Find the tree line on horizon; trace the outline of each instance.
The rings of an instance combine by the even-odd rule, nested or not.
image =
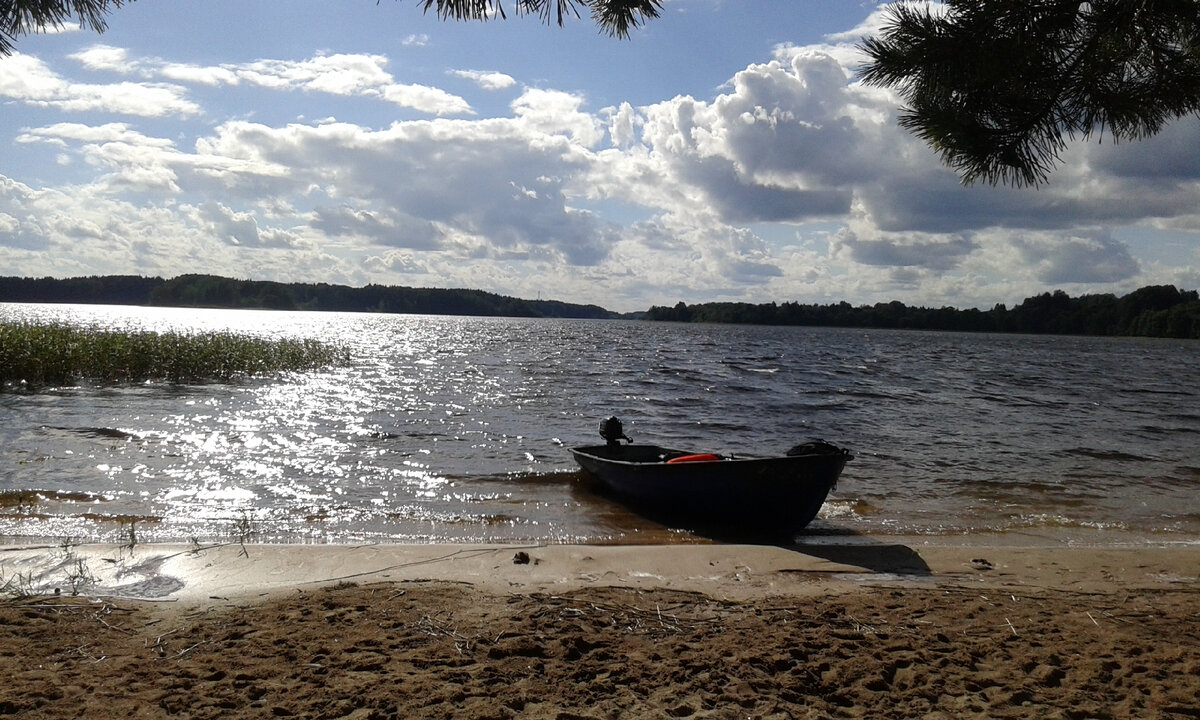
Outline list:
[[[1077,335],[1164,337],[1200,339],[1200,292],[1179,290],[1173,285],[1146,286],[1121,297],[1109,293],[1072,297],[1060,289],[1030,297],[1012,308],[999,303],[990,310],[912,307],[899,301],[854,306],[845,301],[828,304],[715,302],[651,307],[647,312],[622,315],[596,305],[582,305],[553,300],[526,300],[478,290],[371,285],[360,288],[322,283],[287,283],[241,280],[209,275],[189,274],[170,279],[126,275],[53,278],[0,277],[0,302],[31,302],[392,313],[411,314],[609,319],[623,316],[653,321],[1021,333]]]
[[[759,304],[719,302],[688,305],[682,301],[671,307],[654,305],[645,315],[646,320],[684,322],[906,329],[979,332],[1112,336],[1134,336],[1200,339],[1200,294],[1196,291],[1182,291],[1171,285],[1145,286],[1121,297],[1111,294],[1084,295],[1073,298],[1060,289],[1030,297],[1012,308],[997,303],[991,310],[915,307],[896,301],[857,306],[844,302],[822,305],[788,302]]]
[[[37,278],[0,277],[0,301],[255,309],[369,312],[409,314],[581,318],[607,318],[615,315],[602,307],[549,300],[526,300],[477,290],[371,285],[359,288],[323,283],[288,283],[242,280],[209,275],[189,274],[166,280],[158,277],[124,276],[95,276],[60,279],[47,277]]]

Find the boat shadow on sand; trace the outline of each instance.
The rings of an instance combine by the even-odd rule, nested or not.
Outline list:
[[[696,537],[722,544],[759,545],[776,547],[803,555],[819,558],[835,564],[856,567],[873,574],[918,577],[932,576],[933,572],[922,556],[914,549],[902,543],[889,541],[885,538],[864,534],[847,528],[821,523],[821,527],[811,527],[795,535],[783,536],[773,533],[764,533],[742,527],[725,527],[699,523],[685,516],[669,514],[650,508],[620,503],[628,514],[623,518],[627,523],[632,516],[672,531],[684,531]]]
[[[669,536],[680,531],[716,543],[772,546],[842,565],[861,568],[868,573],[914,577],[927,577],[933,574],[930,567],[917,551],[906,545],[822,521],[793,535],[759,531],[742,525],[732,527],[700,522],[690,515],[664,511],[661,507],[648,506],[615,495],[583,473],[571,476],[577,483],[577,498],[591,507],[593,512],[605,516],[609,526],[627,531],[636,530],[647,531],[651,537]]]
[[[777,545],[782,548],[842,565],[859,567],[876,574],[916,577],[931,577],[933,572],[922,556],[914,549],[904,544],[888,542],[873,537],[852,533],[846,535],[818,536],[822,542],[806,542],[803,535],[791,542]]]
[[[813,528],[788,538],[756,533],[742,529],[697,526],[693,524],[685,529],[696,536],[724,544],[743,544],[772,546],[841,565],[856,567],[873,574],[918,577],[932,576],[933,572],[923,557],[914,549],[904,544],[838,527]]]

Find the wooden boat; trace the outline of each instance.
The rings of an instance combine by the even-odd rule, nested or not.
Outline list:
[[[646,444],[619,444],[624,435],[616,418],[611,418],[600,425],[607,444],[573,448],[571,452],[578,464],[616,498],[644,514],[674,522],[681,521],[695,528],[765,535],[795,533],[807,526],[816,515],[852,455],[847,450],[823,441],[814,441],[794,447],[781,457],[747,458],[693,453]]]

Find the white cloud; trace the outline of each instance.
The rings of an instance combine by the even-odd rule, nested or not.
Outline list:
[[[416,84],[398,83],[386,69],[389,60],[383,55],[346,53],[319,55],[302,61],[263,59],[247,63],[206,66],[175,63],[155,58],[132,58],[126,50],[103,45],[96,45],[70,56],[87,69],[136,75],[147,79],[165,78],[173,81],[211,86],[245,84],[282,91],[298,91],[324,93],[332,95],[376,97],[401,106],[436,115],[471,114],[471,107],[463,98],[435,87]]]
[[[380,89],[380,97],[397,105],[436,115],[473,114],[471,106],[462,98],[437,88],[414,84],[407,85],[397,84],[390,84]]]
[[[511,105],[513,112],[522,126],[536,133],[552,136],[565,133],[585,147],[593,147],[603,139],[603,130],[596,117],[583,111],[583,97],[565,92],[530,88],[524,91]]]
[[[58,123],[47,127],[27,129],[15,138],[17,142],[28,143],[43,141],[55,142],[62,145],[67,139],[88,143],[105,143],[116,142],[132,145],[166,148],[173,147],[173,143],[167,139],[151,137],[135,130],[127,123],[108,123],[101,125],[88,125],[80,123]]]
[[[36,188],[0,178],[0,261],[59,274],[75,269],[172,275],[191,269],[285,280],[482,287],[512,294],[555,296],[627,309],[665,302],[723,299],[983,304],[1012,302],[1060,283],[1077,291],[1200,276],[1200,254],[1173,265],[1140,262],[1112,226],[1198,227],[1200,129],[1185,123],[1148,142],[1117,146],[1092,143],[1073,147],[1049,187],[1036,191],[961,185],[930,149],[896,126],[896,98],[855,82],[848,34],[816,46],[779,46],[766,61],[748,65],[709,99],[679,96],[641,107],[624,102],[594,111],[583,94],[524,86],[501,117],[477,117],[466,100],[440,88],[398,81],[383,54],[338,54],[205,67],[134,56],[121,49],[96,45],[72,57],[89,73],[117,73],[145,83],[85,86],[60,76],[36,59],[16,54],[18,71],[0,64],[0,95],[65,108],[88,87],[171,89],[178,102],[191,102],[179,83],[233,87],[262,103],[273,91],[292,92],[305,117],[343,116],[330,97],[389,103],[440,117],[379,125],[333,119],[288,124],[249,121],[257,107],[235,108],[209,125],[59,122],[13,131],[21,152],[44,145],[76,171],[78,186]],[[518,86],[512,75],[455,69],[448,74],[494,91]],[[201,112],[195,104],[157,117],[183,118]]]
[[[106,71],[124,73],[128,72],[130,63],[128,52],[124,49],[106,45],[95,45],[87,49],[67,56],[75,59],[85,68],[92,71]]]
[[[462,70],[452,70],[447,74],[469,80],[483,89],[488,90],[503,90],[513,86],[517,83],[512,76],[496,71]]]
[[[337,54],[328,56],[319,56],[303,61],[261,60],[235,67],[235,72],[241,80],[266,87],[316,91],[339,95],[355,95],[390,84],[394,79],[385,69],[387,58],[379,55]]]
[[[111,193],[129,190],[174,193],[178,192],[177,177],[169,161],[179,157],[171,141],[144,135],[124,123],[110,123],[93,127],[79,123],[59,123],[48,127],[30,129],[15,138],[17,142],[26,144],[43,143],[66,149],[71,141],[83,143],[79,151],[92,166],[110,168],[112,172],[97,178],[96,186],[106,185]]]
[[[777,61],[749,67],[735,76],[728,92],[707,103],[683,96],[641,110],[642,141],[673,182],[695,189],[695,203],[717,208],[729,223],[797,221],[843,216],[850,210],[855,183],[873,177],[873,168],[881,153],[870,143],[879,133],[885,115],[859,97],[838,62],[820,53],[796,53],[789,66]]]
[[[195,216],[213,238],[236,246],[262,248],[266,247],[287,248],[296,246],[298,242],[295,234],[279,228],[261,228],[254,213],[235,211],[218,202],[209,201],[201,204],[195,211]]]
[[[623,102],[618,108],[611,113],[609,129],[610,137],[613,145],[619,148],[626,148],[635,141],[635,126],[638,118],[629,102]]]
[[[239,81],[236,70],[225,66],[201,66],[189,64],[169,62],[158,59],[138,58],[131,57],[127,49],[98,44],[68,56],[78,62],[86,69],[97,72],[112,72],[122,74],[135,74],[147,78],[160,77],[179,82],[212,86],[221,85],[236,85]]]
[[[76,113],[87,112],[103,112],[147,117],[192,116],[200,113],[200,106],[187,98],[186,90],[178,85],[162,83],[134,83],[96,84],[71,81],[54,72],[40,59],[20,53],[15,53],[0,63],[0,96],[12,98],[26,104]]]
[[[398,247],[411,249],[430,250],[441,247],[441,233],[435,223],[387,208],[376,210],[358,209],[347,205],[315,207],[309,222],[311,227],[331,237],[347,237],[356,238],[370,245]]]

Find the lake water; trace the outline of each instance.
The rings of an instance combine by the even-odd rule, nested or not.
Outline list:
[[[113,328],[235,331],[267,336],[313,337],[349,347],[350,367],[217,384],[58,388],[34,394],[0,392],[0,542],[81,541],[204,541],[246,537],[256,541],[341,543],[450,541],[656,543],[700,541],[685,531],[650,522],[587,490],[567,448],[597,442],[597,421],[617,414],[635,440],[704,451],[773,455],[814,436],[845,446],[855,455],[809,533],[824,535],[1043,536],[1159,543],[1197,543],[1200,533],[1200,342],[624,322],[46,305],[0,304],[0,319],[48,319]]]

